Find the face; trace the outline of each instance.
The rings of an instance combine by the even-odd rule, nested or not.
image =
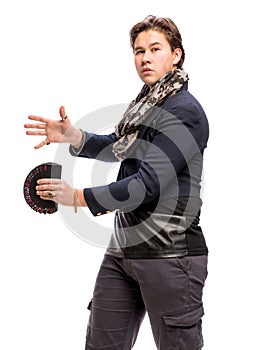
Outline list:
[[[148,30],[140,33],[135,41],[134,50],[134,56],[136,69],[139,76],[144,83],[151,87],[161,78],[168,72],[174,70],[181,57],[181,51],[178,47],[172,51],[170,46],[165,36],[162,32],[154,30]]]

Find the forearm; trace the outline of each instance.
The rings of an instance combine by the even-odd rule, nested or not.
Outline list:
[[[149,195],[148,189],[145,188],[143,181],[135,176],[131,176],[131,177],[114,182],[108,185],[100,186],[89,188],[84,188],[84,198],[86,198],[88,208],[94,216],[97,216],[118,210],[130,211],[135,209],[145,201],[149,200],[148,193]],[[151,201],[153,198],[151,195]]]
[[[112,151],[113,143],[117,141],[117,136],[113,133],[109,135],[99,135],[83,131],[81,138],[80,143],[75,145],[71,145],[69,150],[72,156],[76,156],[88,158],[95,159],[107,162],[114,162],[119,161],[115,157]]]

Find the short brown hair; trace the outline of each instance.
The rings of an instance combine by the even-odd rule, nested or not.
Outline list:
[[[130,31],[130,43],[132,48],[134,49],[136,39],[141,32],[150,30],[154,30],[162,32],[165,36],[170,45],[172,52],[176,48],[180,48],[182,52],[181,58],[177,65],[178,68],[181,68],[184,62],[185,58],[185,52],[182,43],[182,38],[178,29],[176,25],[170,18],[164,17],[160,17],[149,15],[142,21],[134,25]]]

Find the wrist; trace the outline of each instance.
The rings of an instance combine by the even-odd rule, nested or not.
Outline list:
[[[84,196],[84,192],[83,189],[78,189],[76,190],[77,196],[78,206],[87,207],[87,204]]]
[[[83,131],[80,129],[74,129],[73,136],[72,134],[72,139],[70,143],[72,147],[77,148],[80,146],[83,136]]]
[[[84,193],[83,189],[74,189],[73,194],[73,202],[74,212],[77,213],[77,208],[80,207],[87,207],[87,204],[84,197]]]

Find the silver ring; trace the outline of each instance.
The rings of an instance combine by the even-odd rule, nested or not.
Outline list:
[[[64,121],[68,118],[67,114],[66,116],[62,118],[62,121]]]
[[[53,197],[53,193],[52,192],[48,192],[48,196]]]
[[[45,143],[46,145],[50,145],[50,141],[47,139],[46,138]]]

